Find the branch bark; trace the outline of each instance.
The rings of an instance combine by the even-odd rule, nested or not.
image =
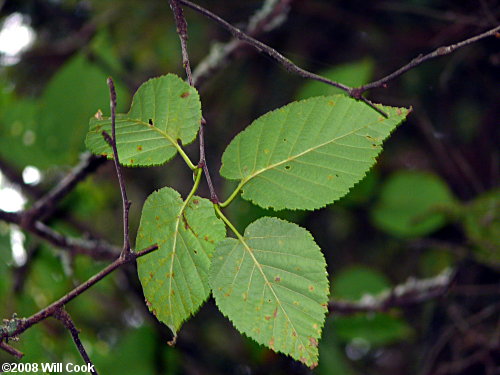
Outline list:
[[[84,361],[89,365],[90,372],[94,375],[98,375],[98,373],[95,369],[93,364],[79,337],[79,331],[76,327],[71,317],[63,308],[59,308],[61,309],[56,310],[54,314],[54,318],[60,320],[63,325],[67,328],[70,333],[77,348]]]
[[[333,300],[329,302],[328,307],[330,313],[337,314],[351,314],[361,312],[381,312],[396,307],[402,307],[421,303],[444,295],[448,290],[453,280],[454,274],[452,271],[448,270],[435,277],[422,280],[410,279],[406,282],[378,295],[367,295],[358,301],[351,301]]]
[[[106,267],[101,271],[90,278],[85,282],[81,284],[55,302],[26,319],[22,318],[21,319],[15,318],[13,319],[15,328],[10,330],[0,329],[0,342],[5,339],[6,339],[18,336],[32,326],[53,315],[69,302],[81,294],[118,268],[123,265],[131,262],[142,256],[146,255],[159,248],[156,244],[138,252],[132,252],[130,256],[126,258],[120,257]]]

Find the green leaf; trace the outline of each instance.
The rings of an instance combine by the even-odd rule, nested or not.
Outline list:
[[[192,87],[173,74],[168,74],[145,82],[138,90],[134,96],[129,114],[117,114],[116,129],[117,147],[121,164],[128,166],[149,166],[163,164],[172,158],[180,148],[178,144],[179,139],[184,145],[194,141],[200,125],[201,115],[201,106],[199,96],[196,89]],[[105,131],[111,134],[111,119],[108,117],[100,119],[95,117],[90,120],[90,129],[86,139],[86,145],[93,153],[105,155],[112,159],[112,150],[102,136],[102,132]]]
[[[500,264],[500,189],[495,189],[480,196],[464,207],[462,214],[462,218],[467,237],[476,245],[475,254],[480,261],[491,264]]]
[[[163,322],[176,334],[183,322],[196,311],[209,294],[208,271],[215,243],[225,237],[225,224],[215,216],[213,205],[210,201],[195,196],[188,202],[184,202],[178,193],[170,188],[163,188],[151,194],[144,203],[136,244],[137,250],[158,243],[159,250],[138,259],[138,272],[148,307],[159,320]]]
[[[249,225],[245,231],[245,236],[238,239],[228,238],[218,243],[210,271],[210,280],[214,297],[221,312],[231,320],[237,329],[262,344],[276,351],[284,353],[312,367],[317,366],[318,344],[327,309],[328,282],[324,257],[309,232],[295,224],[274,218],[264,217]]]
[[[387,119],[365,104],[341,95],[318,97],[292,103],[277,110],[270,112],[256,120],[245,130],[234,138],[224,153],[222,160],[221,174],[228,179],[241,180],[240,185],[243,190],[242,197],[265,208],[270,207],[277,209],[316,209],[331,203],[346,194],[352,186],[360,180],[374,163],[376,156],[380,153],[382,142],[410,111],[404,108],[379,107],[389,115]]]
[[[318,74],[331,80],[342,83],[351,87],[358,87],[369,82],[373,74],[374,64],[371,59],[364,59],[359,61],[338,65],[320,72]],[[345,92],[335,87],[314,80],[310,80],[302,86],[296,97],[297,100],[304,99],[315,96],[328,95],[343,93]]]
[[[443,226],[446,222],[446,217],[443,210],[454,205],[454,197],[445,183],[438,177],[429,173],[402,171],[394,174],[388,179],[382,188],[379,200],[371,212],[372,220],[376,226],[392,235],[400,237],[409,237],[424,236],[435,231]]]

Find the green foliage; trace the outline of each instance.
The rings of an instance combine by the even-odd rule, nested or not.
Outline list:
[[[324,257],[309,232],[295,224],[272,218],[261,218],[248,226],[243,237],[236,239],[228,238],[218,243],[210,272],[210,280],[214,296],[219,309],[228,317],[239,330],[260,343],[280,352],[287,354],[309,366],[316,366],[318,358],[318,344],[327,308],[328,282]]]
[[[121,114],[117,115],[116,128],[117,146],[121,164],[128,166],[150,166],[163,164],[172,158],[180,148],[177,142],[179,140],[185,145],[193,141],[197,134],[201,118],[201,105],[197,91],[175,75],[171,74],[157,78],[151,79],[142,85],[134,96],[129,114]],[[103,130],[111,135],[111,119],[98,116],[90,120],[90,130],[86,139],[86,145],[93,153],[105,155],[112,159],[112,150],[102,136]]]
[[[241,180],[226,202],[219,204],[194,196],[200,182],[202,170],[193,164],[177,141],[187,144],[196,137],[201,118],[200,102],[196,90],[174,75],[169,74],[146,82],[136,92],[129,114],[116,116],[116,141],[121,163],[128,166],[150,166],[165,163],[178,152],[194,173],[194,185],[185,202],[175,190],[166,187],[150,195],[144,204],[136,244],[138,250],[157,243],[159,250],[138,260],[138,272],[149,309],[176,334],[184,321],[195,312],[212,291],[219,309],[230,319],[238,330],[271,349],[287,354],[313,368],[318,364],[318,345],[327,309],[328,281],[324,257],[309,232],[295,224],[275,218],[260,218],[249,225],[243,237],[221,211],[243,190],[242,196],[265,208],[286,209],[313,209],[321,207],[345,195],[354,184],[364,177],[382,148],[382,143],[410,111],[404,108],[380,107],[389,117],[384,117],[365,104],[341,95],[314,98],[292,103],[261,117],[235,138],[224,152],[221,173],[225,178]],[[111,119],[98,114],[91,121],[86,144],[94,153],[112,156],[112,150],[103,137],[103,132],[111,133]],[[234,232],[237,238],[225,238],[225,224]]]
[[[42,168],[47,168],[56,164],[69,164],[75,162],[84,145],[82,141],[86,131],[84,124],[88,122],[89,115],[96,112],[96,108],[107,108],[109,104],[109,95],[102,89],[107,77],[94,65],[88,62],[83,55],[76,55],[65,64],[52,78],[47,85],[41,97],[36,100],[28,99],[16,101],[12,97],[14,111],[10,105],[6,115],[0,115],[2,122],[2,137],[0,137],[0,145],[19,152],[5,154],[16,163],[23,165],[29,164]],[[117,83],[117,93],[124,102],[127,96],[119,83]]]
[[[387,180],[382,188],[378,202],[372,211],[372,220],[379,228],[395,236],[402,237],[415,237],[427,235],[441,228],[446,222],[446,216],[443,212],[454,205],[455,199],[446,184],[436,176],[428,173],[403,171],[396,173]]]
[[[475,253],[478,259],[483,262],[493,264],[500,264],[500,190],[496,189],[478,197],[463,208],[461,215],[462,220],[467,236],[476,246]]]
[[[292,103],[279,109],[266,114],[255,121],[244,131],[235,137],[225,151],[222,160],[221,175],[231,180],[240,180],[240,187],[243,191],[242,197],[265,208],[270,207],[277,209],[317,209],[335,201],[346,194],[352,186],[364,177],[382,148],[382,143],[410,111],[404,108],[381,107],[389,116],[385,118],[365,104],[341,95],[326,97],[318,97]]]
[[[148,307],[159,320],[163,322],[176,334],[182,323],[200,307],[201,303],[209,296],[208,275],[210,261],[216,242],[225,237],[225,226],[215,215],[212,204],[207,200],[195,196],[188,201],[184,201],[174,189],[164,188],[151,194],[146,201],[144,205],[136,243],[137,248],[141,249],[154,244],[158,244],[159,250],[145,257],[138,259],[138,270]]]

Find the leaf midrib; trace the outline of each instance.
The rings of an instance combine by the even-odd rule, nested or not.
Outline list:
[[[363,129],[370,127],[379,122],[378,120],[363,126],[355,129],[349,132],[320,144],[309,148],[295,155],[290,156],[283,160],[260,169],[254,172],[241,180],[241,187],[253,178],[264,172],[275,168],[281,165],[294,160],[310,152],[312,152],[325,146],[332,143],[351,135]]]
[[[264,272],[261,265],[254,255],[252,250],[246,242],[244,237],[238,234],[238,239],[242,244],[251,257],[255,265],[259,270],[266,284],[271,291],[275,299],[287,320],[290,324],[293,330],[297,335],[296,336],[300,343],[304,347],[304,351],[308,346],[302,341],[299,333],[295,327],[292,320],[290,319],[288,315],[270,282]]]

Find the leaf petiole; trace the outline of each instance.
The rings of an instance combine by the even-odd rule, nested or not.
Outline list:
[[[229,220],[222,212],[221,210],[222,204],[214,204],[214,208],[217,214],[231,230],[238,238],[242,243],[244,243],[244,239],[243,237]],[[235,190],[236,193],[239,190]]]
[[[192,162],[188,156],[184,151],[183,149],[177,142],[173,141],[172,142],[174,146],[177,150],[189,168],[195,173],[196,173],[196,169],[198,169],[198,167],[192,163]]]
[[[238,185],[228,198],[223,202],[218,205],[222,208],[223,208],[227,207],[237,196],[240,192],[242,188],[248,181],[248,179],[242,179]]]

